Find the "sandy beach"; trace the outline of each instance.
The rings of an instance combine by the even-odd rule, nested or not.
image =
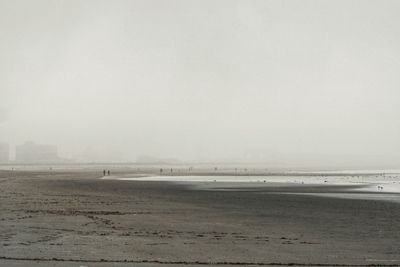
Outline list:
[[[355,185],[267,184],[254,190],[249,185],[246,190],[209,190],[205,188],[197,188],[187,184],[157,181],[102,179],[100,171],[59,170],[55,171],[0,171],[0,266],[154,266],[241,265],[245,266],[260,265],[272,266],[276,265],[353,266],[400,266],[400,204],[391,201],[368,199],[339,198],[330,196],[321,197],[316,194],[339,194],[355,188],[363,192],[362,186]],[[112,174],[121,177],[132,177],[140,175],[131,171]]]

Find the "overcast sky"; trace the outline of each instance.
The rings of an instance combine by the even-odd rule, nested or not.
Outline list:
[[[335,0],[329,1],[205,0],[156,1],[46,0],[0,0],[0,140],[15,145],[27,140],[58,145],[61,157],[80,157],[89,150],[103,158],[133,160],[142,155],[204,161],[213,160],[232,160],[267,161],[272,158],[321,157],[340,159],[350,157],[358,159],[375,157],[383,162],[400,160],[400,1]]]

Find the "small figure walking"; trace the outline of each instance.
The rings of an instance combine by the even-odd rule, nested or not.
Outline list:
[[[106,170],[103,170],[103,176],[107,175],[106,174]]]
[[[110,174],[110,170],[108,170],[108,177]]]

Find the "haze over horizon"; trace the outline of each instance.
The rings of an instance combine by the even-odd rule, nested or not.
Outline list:
[[[303,164],[305,160],[319,164],[333,162],[351,164],[373,163],[377,166],[400,166],[400,6],[400,1],[322,0],[291,1],[263,0],[203,1],[179,0],[166,1],[44,0],[0,0],[0,131],[0,141],[15,145],[30,140],[40,143],[58,145],[61,157],[78,158],[89,152],[104,159],[131,161],[143,155],[192,161],[234,160],[246,162],[287,161],[291,164]]]

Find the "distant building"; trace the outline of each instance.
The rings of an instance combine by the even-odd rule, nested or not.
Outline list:
[[[16,161],[19,162],[30,163],[55,162],[59,160],[58,154],[57,147],[52,145],[44,145],[36,144],[33,142],[25,142],[24,144],[16,146]]]
[[[9,160],[9,145],[6,143],[0,143],[0,163],[7,163]]]

